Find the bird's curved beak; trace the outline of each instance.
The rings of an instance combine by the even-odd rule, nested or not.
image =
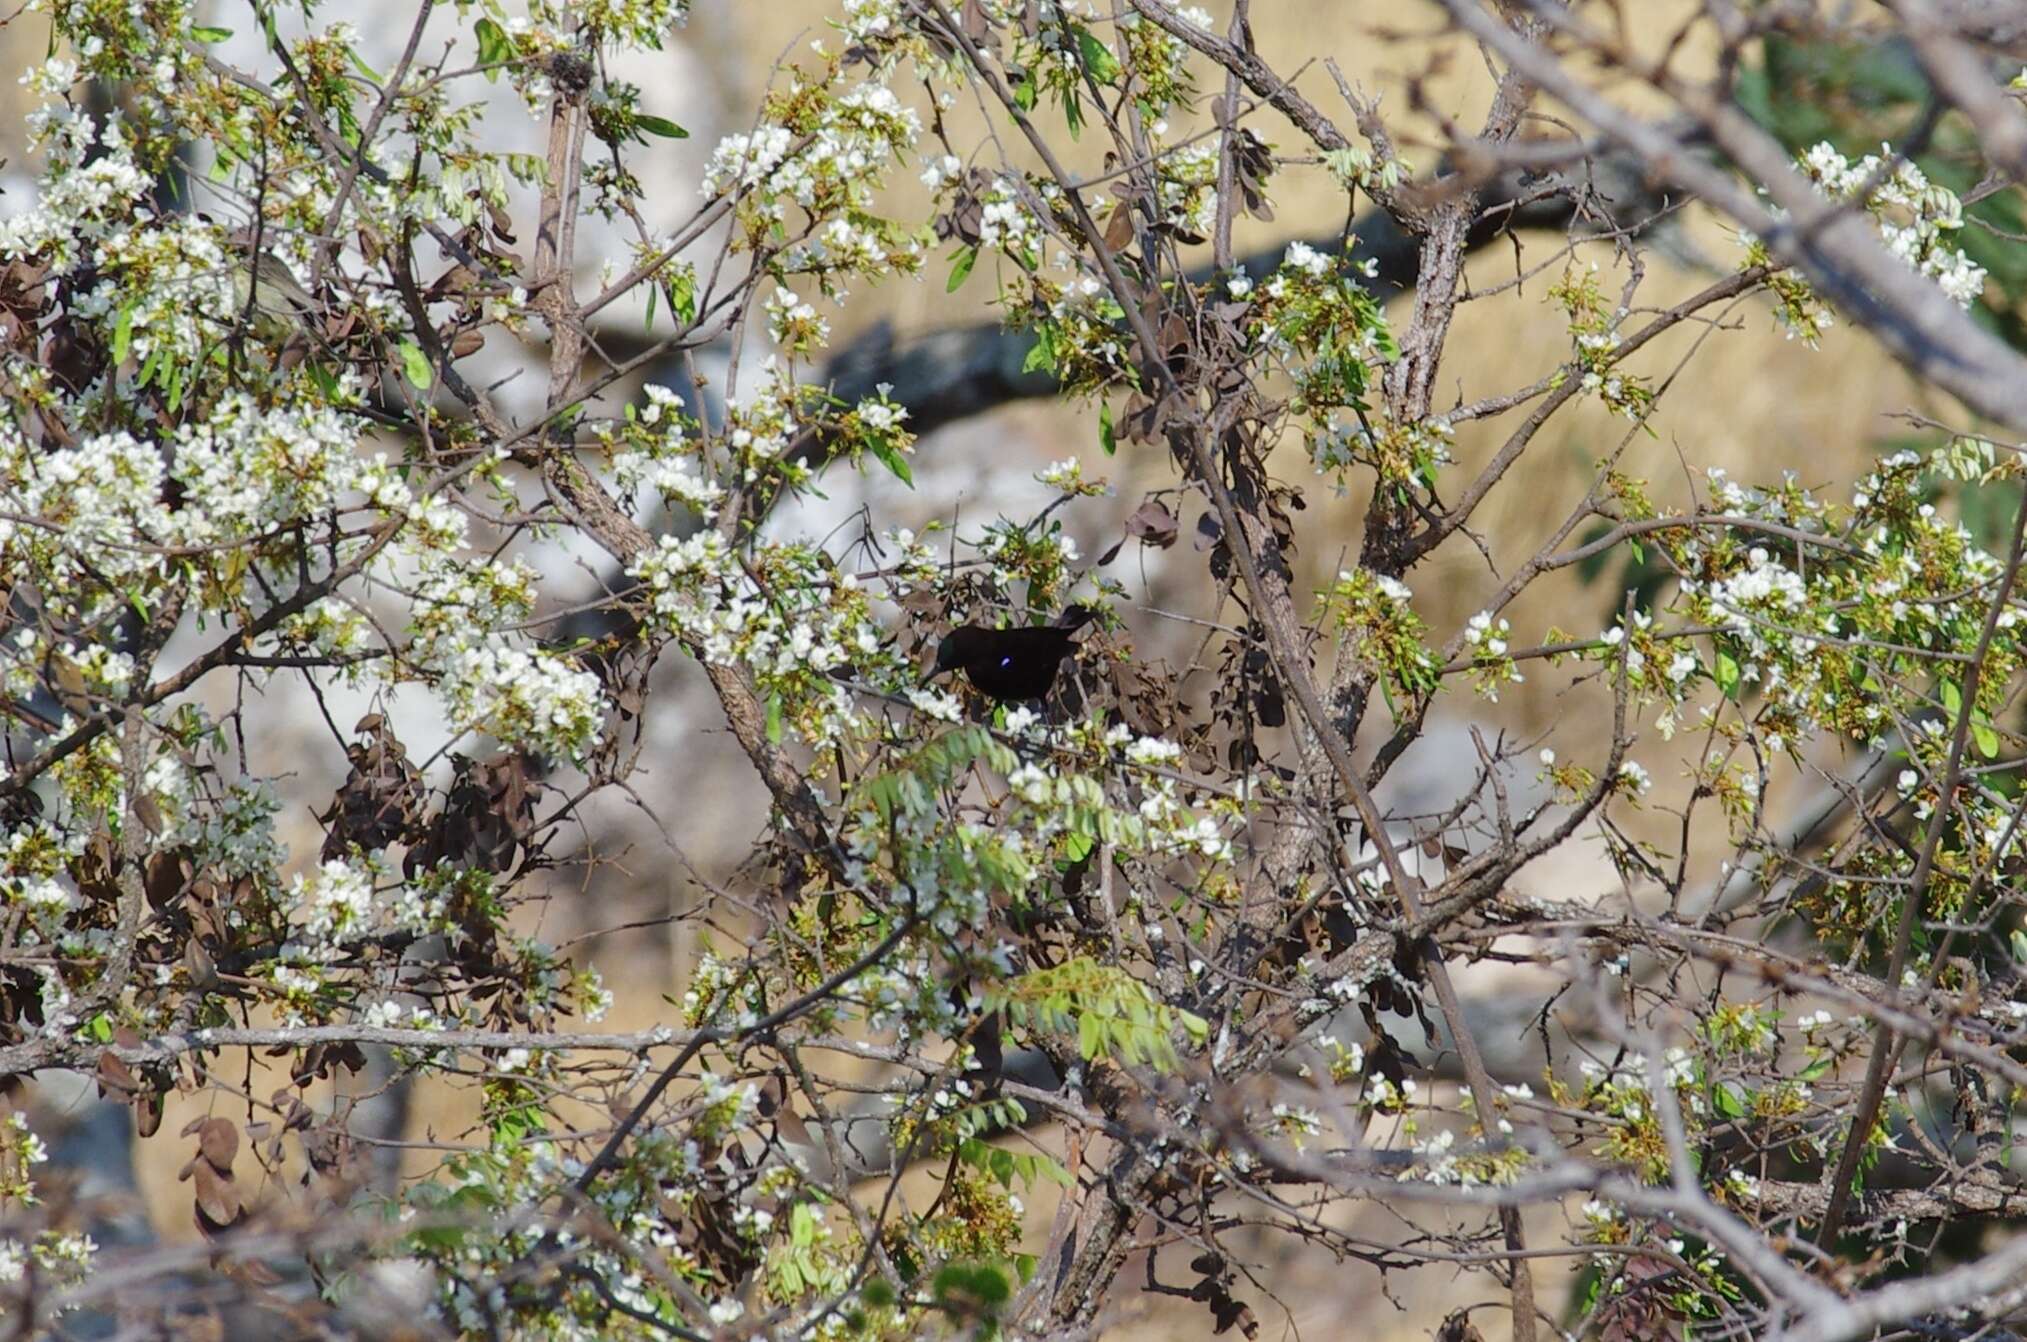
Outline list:
[[[956,668],[937,666],[933,666],[920,678],[919,687],[926,687],[939,678],[951,672]]]

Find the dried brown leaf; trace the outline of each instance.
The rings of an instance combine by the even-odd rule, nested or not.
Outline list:
[[[1166,549],[1175,544],[1179,534],[1179,521],[1163,504],[1154,499],[1147,499],[1126,520],[1125,529],[1128,536],[1160,549]]]
[[[214,1116],[204,1122],[199,1133],[199,1149],[205,1160],[221,1172],[230,1173],[238,1151],[240,1138],[237,1127],[229,1120]]]
[[[1134,237],[1132,210],[1128,202],[1120,201],[1114,207],[1109,216],[1104,232],[1104,242],[1108,250],[1114,253],[1122,251],[1132,244]]]
[[[101,1052],[95,1073],[100,1096],[115,1098],[123,1102],[131,1101],[141,1091],[141,1084],[129,1064],[109,1049]]]
[[[238,1188],[230,1175],[220,1173],[205,1160],[195,1160],[185,1168],[191,1171],[198,1227],[208,1238],[231,1228],[244,1216],[245,1207]]]

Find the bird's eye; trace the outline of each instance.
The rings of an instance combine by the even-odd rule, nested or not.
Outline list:
[[[1001,668],[1003,669],[1011,666],[1013,659],[1011,655],[1003,657],[1000,664]]]

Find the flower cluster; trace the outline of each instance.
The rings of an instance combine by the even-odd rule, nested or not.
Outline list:
[[[588,752],[603,724],[606,707],[597,677],[557,655],[513,648],[467,647],[452,655],[444,665],[442,689],[453,723],[484,731],[501,741],[579,759]]]
[[[1464,644],[1471,657],[1470,677],[1474,687],[1490,701],[1497,702],[1500,689],[1505,685],[1524,682],[1525,678],[1509,652],[1510,621],[1481,610],[1469,619],[1462,634]]]
[[[1855,204],[1873,219],[1888,250],[1911,269],[1934,280],[1950,299],[1966,307],[1981,298],[1987,273],[1949,240],[1964,226],[1963,206],[1954,192],[1930,180],[1920,168],[1883,143],[1879,153],[1853,162],[1828,142],[1819,142],[1802,155],[1798,166],[1827,200]],[[1813,348],[1833,322],[1805,278],[1779,268],[1766,281],[1776,300],[1776,317],[1791,339],[1799,338]],[[1741,230],[1747,266],[1774,266],[1773,257],[1762,240]]]
[[[88,1234],[58,1229],[43,1229],[24,1239],[17,1230],[0,1236],[0,1289],[12,1295],[33,1269],[39,1279],[36,1286],[70,1285],[83,1281],[93,1266],[99,1248]],[[26,1228],[26,1222],[15,1218],[39,1201],[30,1169],[49,1160],[48,1147],[29,1126],[26,1115],[17,1109],[0,1116],[0,1210],[13,1212],[9,1222]]]
[[[1548,299],[1562,308],[1566,315],[1584,391],[1597,396],[1610,410],[1635,422],[1642,422],[1651,410],[1655,394],[1644,379],[1617,366],[1622,339],[1619,328],[1628,314],[1623,307],[1611,304],[1602,293],[1597,263],[1586,269],[1569,268],[1549,292]]]
[[[894,684],[909,675],[873,620],[868,593],[850,573],[839,573],[823,553],[805,545],[765,546],[741,563],[717,532],[700,532],[682,540],[666,536],[628,570],[644,587],[647,619],[655,630],[679,638],[704,661],[745,666],[785,718],[777,720],[813,743],[828,744],[864,730],[846,676]]]
[[[610,456],[615,478],[624,489],[652,488],[664,502],[681,503],[709,523],[726,496],[725,488],[707,475],[703,440],[691,432],[692,425],[683,417],[683,398],[665,386],[649,382],[644,389],[645,406],[628,405],[623,422],[598,425],[594,431]]]
[[[1318,430],[1327,430],[1337,410],[1367,410],[1364,398],[1375,368],[1398,357],[1399,348],[1381,305],[1357,278],[1341,269],[1335,259],[1299,242],[1290,245],[1279,268],[1263,282],[1248,286],[1249,308],[1243,322],[1260,358],[1285,371],[1298,384],[1293,406]]]
[[[1323,156],[1324,165],[1346,190],[1354,188],[1385,191],[1394,189],[1414,175],[1413,164],[1395,155],[1381,155],[1362,145],[1353,144],[1340,149],[1326,151]]]
[[[1947,238],[1963,228],[1963,206],[1954,192],[1931,181],[1921,169],[1883,143],[1879,152],[1853,163],[1827,142],[1819,142],[1804,154],[1799,164],[1829,200],[1856,202],[1876,220],[1887,249],[1910,268],[1936,281],[1946,295],[1961,306],[1968,306],[1983,293],[1986,273],[1961,250],[1947,245]]]
[[[805,253],[802,268],[843,268],[848,255],[860,263],[851,268],[872,274],[911,269],[919,262],[920,246],[900,231],[877,223],[875,194],[891,167],[908,161],[921,132],[919,117],[882,82],[885,72],[877,67],[868,82],[840,88],[845,59],[834,55],[817,71],[792,70],[789,85],[770,94],[757,129],[724,137],[714,151],[703,180],[705,193],[734,195],[750,246],[763,247],[770,232],[789,223],[791,208],[799,211],[813,233],[831,227],[821,252]]]
[[[1322,595],[1327,615],[1344,632],[1346,649],[1374,670],[1384,682],[1411,699],[1433,692],[1440,667],[1424,640],[1427,624],[1411,609],[1412,592],[1396,578],[1361,568],[1340,571],[1337,582]]]

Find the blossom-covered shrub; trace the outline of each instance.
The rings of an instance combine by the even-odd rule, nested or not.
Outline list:
[[[2019,1213],[2003,1156],[2022,1040],[2019,963],[2020,447],[1988,424],[1885,455],[1854,484],[1773,463],[1753,478],[1642,479],[1625,454],[1657,434],[1673,377],[1650,343],[1678,328],[1728,335],[1729,303],[1765,302],[1794,335],[1825,339],[1830,319],[1792,234],[1813,225],[1769,210],[1739,270],[1664,308],[1641,299],[1633,227],[1570,241],[1539,296],[1564,329],[1537,382],[1436,405],[1440,355],[1452,322],[1469,321],[1461,258],[1507,168],[1587,219],[1592,194],[1536,173],[1592,154],[1514,140],[1545,73],[1509,51],[1486,128],[1426,182],[1400,156],[1379,106],[1344,84],[1354,135],[1263,62],[1246,25],[1161,1],[966,4],[844,0],[709,154],[691,216],[653,232],[637,149],[684,130],[610,62],[682,23],[682,3],[481,4],[438,15],[453,42],[376,71],[347,20],[252,5],[253,63],[179,0],[50,0],[51,54],[26,79],[34,199],[0,221],[0,1088],[65,1069],[127,1107],[144,1138],[187,1141],[196,1221],[219,1286],[339,1317],[394,1263],[434,1326],[464,1337],[1092,1335],[1130,1255],[1216,1329],[1255,1334],[1244,1227],[1346,1258],[1493,1270],[1516,1338],[1536,1333],[1545,1237],[1588,1264],[1574,1327],[1608,1338],[1771,1335],[1888,1267],[1925,1265],[1906,1222]],[[835,354],[867,291],[920,282],[978,286],[1022,340],[995,380],[1048,379],[1086,409],[1097,454],[1051,452],[1038,510],[816,529],[783,502],[819,500],[852,470],[910,489],[948,407],[885,378],[849,377]],[[45,1145],[20,1111],[0,1116],[0,1300],[44,1331],[117,1281],[164,1318],[189,1255],[124,1260],[41,1200]],[[1827,145],[1793,171],[1890,262],[1937,328],[1986,289],[1957,244],[1969,198],[1890,148],[1854,164]],[[604,937],[547,939],[585,869],[632,870],[590,841],[611,807],[647,816],[701,894],[682,982],[607,986],[588,949],[643,927],[593,910]],[[659,707],[656,662],[686,666],[752,777],[718,778],[676,760],[685,796],[762,797],[750,859],[726,873],[692,867],[662,818],[641,720]],[[1378,250],[1344,234],[1241,261],[1233,222],[1299,175],[1370,200],[1412,245],[1415,302],[1388,308]],[[1075,629],[1045,700],[996,704],[958,681],[927,682],[934,646],[954,626]],[[1521,479],[1540,428],[1567,405],[1596,402],[1623,435],[1572,500]],[[433,1086],[472,1115],[460,1132],[371,1134],[349,1087]],[[1577,632],[1531,627],[1536,585],[1623,556],[1631,574]],[[1450,715],[1452,788],[1434,808],[1374,800],[1403,755]],[[1426,1200],[1458,1214],[1379,1248],[1339,1205]],[[496,150],[482,82],[541,120],[546,157]],[[630,270],[579,272],[577,223],[631,225]],[[1524,961],[1544,977],[1499,991],[1496,1031],[1452,974]],[[1114,545],[1078,544],[1131,465],[1147,489]],[[1542,891],[1531,863],[1582,848],[1602,889]],[[1357,536],[1318,536],[1312,494],[1359,494]],[[518,350],[534,410],[503,397],[480,351]],[[431,1159],[374,1183],[359,1144],[398,1142]],[[1554,686],[1554,744],[1498,701]],[[1524,537],[1480,535],[1481,504],[1521,491]],[[1845,1254],[1838,1232],[1898,1226],[1877,1255]],[[1443,582],[1470,587],[1453,626],[1427,598]],[[328,799],[296,795],[311,763],[344,779]],[[1151,655],[1156,629],[1193,640],[1181,665]],[[1790,794],[1813,781],[1834,795],[1798,823]],[[1167,558],[1152,578],[1119,560],[1130,541]],[[646,294],[624,342],[601,314]],[[208,1106],[164,1139],[165,1100]]]

